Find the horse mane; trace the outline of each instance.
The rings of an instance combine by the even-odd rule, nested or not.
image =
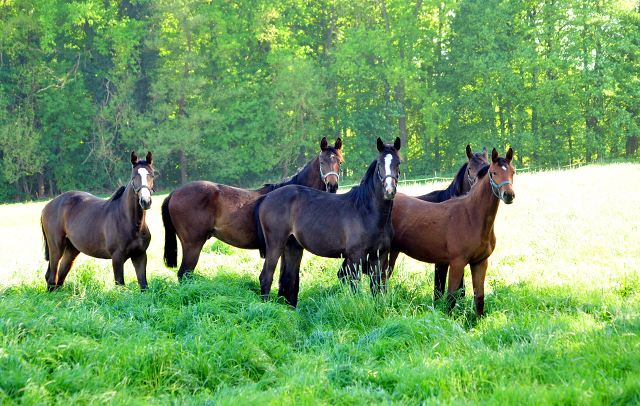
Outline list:
[[[126,188],[126,186],[121,186],[113,195],[107,202],[110,203],[118,199],[123,195]]]
[[[108,203],[110,203],[118,199],[123,195],[126,188],[126,185],[119,187],[118,189],[108,201]],[[134,168],[140,165],[142,165],[149,166],[153,172],[153,169],[150,164],[148,164],[146,160],[139,160],[134,164],[132,168]]]
[[[442,190],[438,190],[434,191],[422,196],[418,197],[422,200],[438,203],[443,202],[457,196],[461,195],[462,191],[463,184],[465,180],[465,176],[469,162],[465,162],[458,171],[450,185],[446,189]]]
[[[310,165],[314,162],[315,158],[310,161],[303,167],[296,172],[289,180],[281,183],[266,183],[261,186],[268,188],[268,192],[269,192],[287,185],[296,184],[304,184],[310,174]],[[334,146],[330,146],[326,149],[337,155],[339,155],[338,151],[336,150]]]
[[[372,193],[373,195],[374,186],[373,182],[375,181],[374,172],[377,167],[377,158],[370,165],[367,169],[359,185],[353,187],[350,191],[345,194],[348,204],[352,205],[353,207],[358,208],[373,198]]]
[[[490,165],[487,164],[479,169],[477,173],[477,175],[478,179],[482,179],[488,172]]]
[[[301,172],[305,170],[309,165],[310,167],[311,162],[310,162],[301,169],[287,181],[280,183],[266,183],[262,185],[263,189],[264,187],[268,188],[268,192],[275,190],[284,186],[293,184],[297,184],[298,178]]]

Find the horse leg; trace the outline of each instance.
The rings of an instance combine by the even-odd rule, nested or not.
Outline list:
[[[477,317],[484,317],[484,283],[486,275],[488,264],[488,259],[484,260],[470,265],[472,277],[472,281],[474,290],[474,300],[476,308],[476,313]]]
[[[350,287],[355,294],[357,292],[358,284],[361,280],[361,276],[362,270],[366,268],[367,264],[366,257],[366,253],[359,253],[359,255],[349,255],[344,261],[339,271],[338,272],[338,276],[343,283],[347,281],[347,276],[349,277]]]
[[[387,278],[389,278],[393,272],[395,267],[396,262],[400,252],[398,251],[391,250],[389,253],[389,257],[387,274]]]
[[[447,264],[435,264],[434,269],[435,267],[434,282],[434,300],[440,299],[444,294],[445,287],[449,265]]]
[[[49,293],[50,292],[54,291],[57,287],[56,281],[57,277],[57,272],[59,263],[62,256],[61,250],[57,248],[49,247],[49,260],[45,277],[47,284]]]
[[[388,258],[388,252],[382,252],[382,255],[374,256],[370,256],[367,261],[368,265],[370,281],[370,289],[373,295],[375,296],[382,291],[382,293],[386,293],[386,283],[387,275],[386,268],[388,264],[388,260],[384,258]]]
[[[447,301],[449,305],[449,310],[453,309],[456,303],[456,300],[454,296],[461,279],[464,273],[464,268],[466,265],[466,263],[459,262],[451,262],[449,272]]]
[[[283,253],[283,249],[276,250],[267,248],[267,252],[265,258],[263,269],[260,275],[261,294],[264,301],[268,300],[273,280],[273,277],[278,260]]]
[[[75,260],[80,252],[67,238],[65,251],[59,264],[56,284],[59,288],[63,285],[66,278]]]
[[[135,258],[132,257],[131,260],[135,270],[137,278],[141,291],[146,290],[148,286],[146,276],[147,255],[146,251],[139,256]]]
[[[66,237],[62,235],[56,237],[48,235],[47,238],[49,254],[49,259],[47,271],[45,277],[48,287],[48,291],[51,292],[57,288],[57,280],[59,264],[64,253],[65,249]]]
[[[116,285],[124,285],[124,258],[119,252],[115,252],[112,257],[112,264],[114,275]]]
[[[299,275],[300,265],[304,251],[304,250],[294,237],[290,237],[284,249],[284,254],[281,259],[281,267],[279,283],[279,289],[278,296],[281,296],[285,298],[291,306],[296,307],[297,305],[299,289]]]
[[[198,263],[199,257],[203,247],[207,240],[207,238],[201,238],[196,240],[184,242],[181,239],[183,250],[183,256],[182,260],[181,265],[178,272],[178,277],[181,281],[185,275],[190,275],[193,271]]]

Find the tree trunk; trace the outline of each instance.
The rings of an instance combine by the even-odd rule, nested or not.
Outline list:
[[[185,185],[188,181],[187,166],[186,157],[183,151],[179,150],[178,152],[180,165],[181,175],[181,183]]]
[[[181,183],[185,185],[188,181],[187,163],[186,156],[182,147],[178,152],[180,164],[181,176]],[[184,94],[183,93],[179,101],[179,116],[181,120],[184,120],[185,112],[185,105],[186,103]],[[188,78],[189,71],[188,62],[185,61],[185,68],[183,76],[185,80]],[[188,52],[191,53],[190,33],[187,29],[187,42]]]
[[[56,192],[53,183],[53,179],[52,181],[53,176],[50,176],[48,180],[49,180],[49,197],[52,198],[55,196]]]
[[[45,195],[44,175],[41,173],[37,173],[37,179],[38,187],[37,196],[36,194],[37,199],[44,199]]]
[[[400,116],[398,117],[398,121],[399,135],[401,140],[401,144],[404,149],[407,145],[407,131],[406,127],[405,104],[405,88],[404,83],[401,79],[399,86],[398,84],[395,88],[395,93],[397,100],[400,104]],[[407,154],[404,154],[403,157],[404,164],[406,164],[406,158]]]
[[[635,154],[639,147],[639,140],[638,136],[634,135],[627,138],[625,151],[626,153],[626,157],[628,158]]]

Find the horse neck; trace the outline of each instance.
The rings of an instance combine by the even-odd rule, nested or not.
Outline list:
[[[123,194],[123,199],[121,199],[121,204],[124,214],[129,220],[135,230],[141,229],[145,222],[146,217],[146,213],[139,204],[138,199],[133,190],[133,185],[130,181],[127,185]]]
[[[366,185],[366,187],[372,188],[370,203],[374,206],[376,211],[379,215],[379,225],[383,226],[390,221],[391,217],[391,212],[393,204],[393,200],[386,200],[383,195],[384,191],[382,182],[377,179],[377,167],[376,171],[369,182],[373,182],[373,185]]]
[[[489,181],[490,174],[488,172],[471,190],[471,192],[464,201],[468,206],[467,209],[469,213],[473,213],[471,217],[476,221],[482,225],[482,234],[487,235],[492,232],[500,201],[500,199],[495,196]]]
[[[320,165],[319,156],[316,156],[310,163],[304,167],[302,171],[298,173],[295,183],[297,184],[324,191],[326,191],[326,186],[320,175]]]

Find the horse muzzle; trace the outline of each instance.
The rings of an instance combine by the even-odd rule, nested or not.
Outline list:
[[[396,189],[395,185],[389,186],[390,185],[385,185],[384,189],[383,196],[385,200],[393,200],[396,194]]]
[[[326,189],[328,193],[337,193],[339,186],[338,182],[327,182],[326,185]]]
[[[514,199],[515,199],[515,192],[512,190],[507,190],[509,191],[504,191],[502,194],[502,199],[505,204],[512,204]]]
[[[150,196],[148,197],[144,196],[140,198],[140,205],[143,210],[147,210],[151,208],[152,202],[152,200]]]

